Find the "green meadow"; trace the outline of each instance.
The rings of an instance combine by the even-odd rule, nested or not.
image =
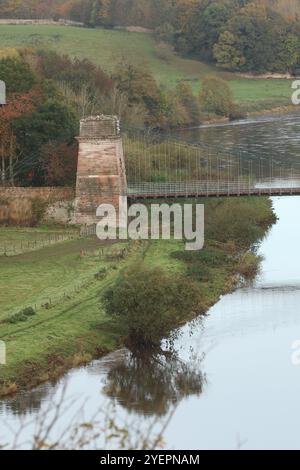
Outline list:
[[[108,72],[112,71],[117,64],[124,60],[149,67],[160,84],[171,89],[181,80],[186,80],[190,82],[197,94],[203,78],[211,74],[221,75],[230,82],[236,101],[247,111],[261,110],[290,104],[291,90],[291,84],[290,80],[264,79],[246,79],[192,59],[181,57],[173,51],[170,46],[159,44],[150,34],[113,30],[41,25],[0,25],[0,40],[1,48],[12,47],[38,47],[42,48],[49,47],[62,54],[67,54],[73,57],[87,58]]]

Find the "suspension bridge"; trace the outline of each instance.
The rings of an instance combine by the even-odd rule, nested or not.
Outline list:
[[[239,196],[292,195],[300,194],[300,159],[294,151],[294,160],[290,159],[288,153],[280,160],[272,157],[272,148],[262,153],[260,148],[254,154],[238,146],[230,148],[221,148],[215,145],[208,146],[202,143],[196,144],[178,140],[155,132],[124,129],[121,133],[118,118],[100,115],[86,118],[81,121],[77,178],[75,209],[75,220],[77,224],[90,225],[97,221],[96,213],[99,206],[105,204],[113,205],[118,211],[120,196],[126,196],[129,200],[203,197],[235,197]]]
[[[98,222],[97,209],[101,206],[109,204],[114,206],[117,213],[120,208],[120,196],[125,196],[130,200],[180,198],[300,195],[300,153],[293,142],[289,142],[291,153],[288,148],[283,154],[276,152],[274,148],[263,148],[253,145],[254,150],[240,146],[238,142],[230,148],[184,141],[149,130],[140,131],[129,129],[120,130],[118,117],[99,115],[82,119],[80,123],[80,134],[77,138],[79,145],[76,190],[74,195],[74,188],[67,188],[74,197],[73,203],[72,223],[85,226],[89,226]],[[0,200],[0,219],[3,212],[4,221],[9,208],[5,199],[18,199],[18,191],[14,188],[3,188],[2,203]],[[32,188],[19,188],[25,193],[32,200]],[[45,188],[34,188],[43,195]],[[55,192],[56,188],[48,188]],[[69,219],[69,212],[65,217]]]
[[[255,155],[245,151],[230,149],[230,151],[212,146],[208,147],[200,143],[196,145],[160,136],[128,133],[123,136],[123,141],[127,180],[127,196],[132,199],[207,197],[268,196],[300,195],[300,161],[289,162],[286,158],[281,161],[275,160],[272,156],[272,148],[269,155]]]

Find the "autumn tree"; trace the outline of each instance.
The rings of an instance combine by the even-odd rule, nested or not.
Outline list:
[[[246,59],[243,54],[243,52],[239,46],[239,38],[232,33],[228,31],[224,31],[220,36],[218,43],[214,45],[213,51],[214,57],[217,61],[218,65],[226,69],[230,69],[237,70],[241,69],[246,63]]]
[[[26,62],[21,57],[17,56],[10,56],[0,59],[0,79],[6,83],[7,93],[20,93],[27,92],[34,87],[33,86],[37,84],[37,78],[34,73]]]
[[[233,94],[227,82],[219,77],[215,76],[209,76],[202,82],[199,99],[201,108],[204,112],[211,113],[222,116],[230,116],[234,108]]]
[[[151,125],[156,125],[159,123],[161,116],[163,103],[160,90],[154,78],[151,73],[146,67],[138,66],[125,62],[122,62],[116,69],[113,76],[118,93],[125,97],[127,102],[127,108],[126,112],[131,113],[136,109],[143,109],[144,113],[142,125],[146,124]]]
[[[199,124],[200,120],[200,109],[199,102],[194,95],[191,85],[187,82],[181,81],[177,86],[175,90],[175,99],[177,100],[178,110],[182,117],[182,125],[188,125]]]
[[[41,95],[39,91],[34,89],[27,93],[16,93],[9,96],[5,107],[0,108],[0,144],[1,166],[1,180],[2,184],[6,184],[9,182],[12,186],[18,173],[18,166],[19,162],[22,157],[22,151],[18,145],[13,123],[22,116],[30,117],[33,113],[41,99]]]
[[[47,50],[40,50],[36,53],[37,57],[36,70],[44,78],[66,83],[70,86],[75,93],[79,92],[84,84],[94,93],[104,94],[109,93],[112,87],[112,79],[100,68],[87,59],[80,59],[76,58],[72,59],[66,55],[58,55],[55,51]]]
[[[40,158],[40,163],[44,172],[46,185],[55,186],[71,186],[75,185],[76,177],[78,149],[76,143],[62,143],[50,142],[41,147]]]
[[[37,184],[43,184],[45,179],[43,169],[40,164],[40,152],[42,147],[49,142],[63,143],[61,142],[71,143],[78,132],[78,121],[72,108],[64,100],[62,96],[56,95],[45,97],[46,99],[36,109],[30,116],[24,115],[15,120],[13,126],[18,144],[26,157],[23,166],[23,176],[30,172],[34,169],[35,175],[34,182]]]

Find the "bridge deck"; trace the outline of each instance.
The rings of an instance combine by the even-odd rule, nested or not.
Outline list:
[[[225,197],[248,196],[273,196],[296,195],[300,195],[300,180],[285,179],[283,180],[266,180],[260,183],[240,181],[220,182],[189,182],[167,183],[141,183],[128,185],[127,196],[132,199],[152,199],[159,198],[196,197]]]

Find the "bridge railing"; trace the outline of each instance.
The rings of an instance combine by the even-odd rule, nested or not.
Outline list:
[[[280,180],[280,179],[267,178],[261,181],[257,181],[241,179],[230,181],[198,181],[176,182],[155,182],[129,183],[127,193],[129,197],[145,197],[184,196],[193,196],[229,195],[277,194],[292,192],[296,191],[300,193],[300,179],[290,178]]]

